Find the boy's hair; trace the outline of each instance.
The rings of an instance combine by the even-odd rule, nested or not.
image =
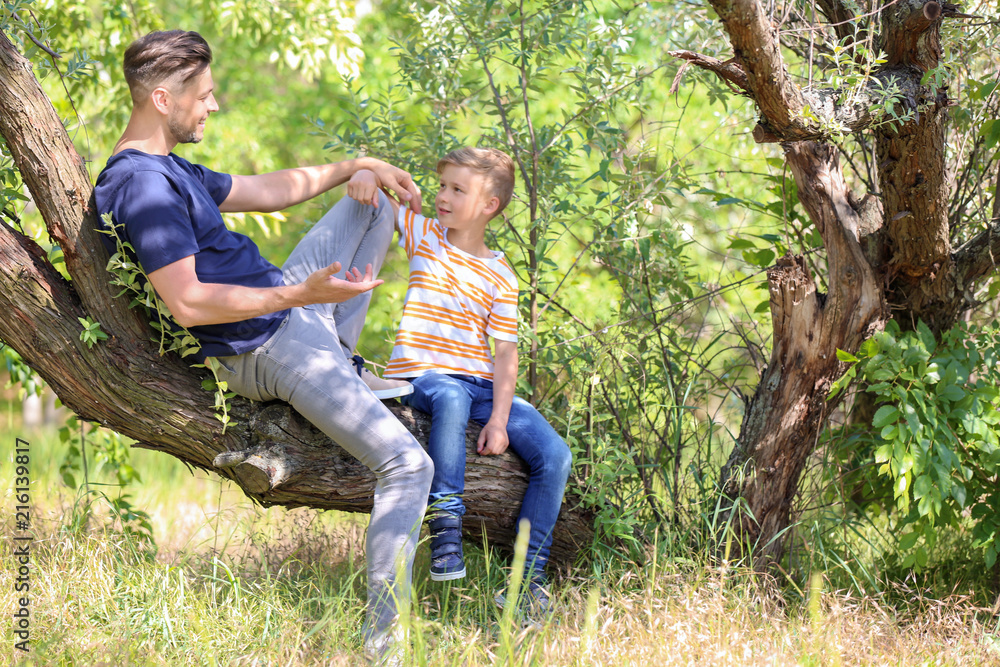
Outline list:
[[[480,148],[464,147],[451,152],[439,160],[436,169],[439,175],[447,165],[469,168],[485,177],[487,195],[498,197],[499,205],[495,215],[499,215],[507,206],[512,198],[515,179],[515,171],[512,159],[504,152],[494,148]]]
[[[124,75],[134,104],[138,106],[146,101],[154,88],[170,79],[184,87],[193,78],[202,74],[212,61],[211,48],[201,35],[194,31],[172,30],[151,32],[133,42],[126,50],[123,62]]]

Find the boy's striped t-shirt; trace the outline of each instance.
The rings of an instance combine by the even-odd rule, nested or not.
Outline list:
[[[404,207],[399,211],[400,246],[404,248],[409,261],[410,272],[403,314],[395,340],[394,348],[384,377],[415,377],[427,373],[465,374],[493,380],[493,357],[487,337],[513,342],[517,341],[518,310],[517,306],[518,292],[517,279],[501,252],[494,252],[492,258],[478,258],[451,245],[446,238],[446,230],[437,219],[427,218]]]

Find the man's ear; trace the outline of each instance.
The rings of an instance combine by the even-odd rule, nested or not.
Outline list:
[[[164,86],[158,86],[151,91],[149,100],[155,109],[162,114],[166,115],[169,111],[170,93]]]

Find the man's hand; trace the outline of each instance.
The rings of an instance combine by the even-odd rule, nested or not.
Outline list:
[[[382,279],[373,279],[373,269],[371,264],[367,265],[363,275],[355,266],[346,271],[344,280],[333,276],[341,270],[341,262],[336,262],[314,272],[308,276],[302,285],[306,294],[307,303],[340,303],[348,300],[353,297],[373,289],[384,282]]]
[[[373,159],[368,166],[376,175],[381,186],[395,193],[401,202],[408,203],[411,210],[419,213],[421,211],[422,201],[420,190],[413,181],[411,175],[407,172],[382,161]]]
[[[367,169],[363,169],[356,172],[347,183],[347,195],[351,197],[360,203],[378,207],[379,180],[375,172]]]
[[[482,455],[498,455],[504,453],[508,446],[509,442],[506,425],[500,423],[491,419],[482,429],[479,436],[477,444],[477,452]]]

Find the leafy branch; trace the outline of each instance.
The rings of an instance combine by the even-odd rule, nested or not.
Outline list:
[[[175,352],[183,359],[201,350],[200,342],[188,329],[176,323],[165,304],[160,300],[146,274],[134,259],[135,253],[134,247],[122,238],[118,231],[123,225],[114,223],[109,212],[102,217],[108,228],[98,231],[114,238],[118,250],[108,260],[107,271],[112,275],[110,283],[122,288],[116,297],[129,293],[132,297],[129,308],[141,307],[150,315],[155,315],[155,319],[149,323],[159,334],[159,354]],[[206,368],[212,373],[213,379],[205,379],[201,385],[207,390],[214,391],[215,399],[214,407],[217,419],[223,424],[223,433],[231,421],[228,399],[235,395],[228,391],[228,383],[218,378],[218,361],[210,357],[205,364],[192,364],[197,368]]]

